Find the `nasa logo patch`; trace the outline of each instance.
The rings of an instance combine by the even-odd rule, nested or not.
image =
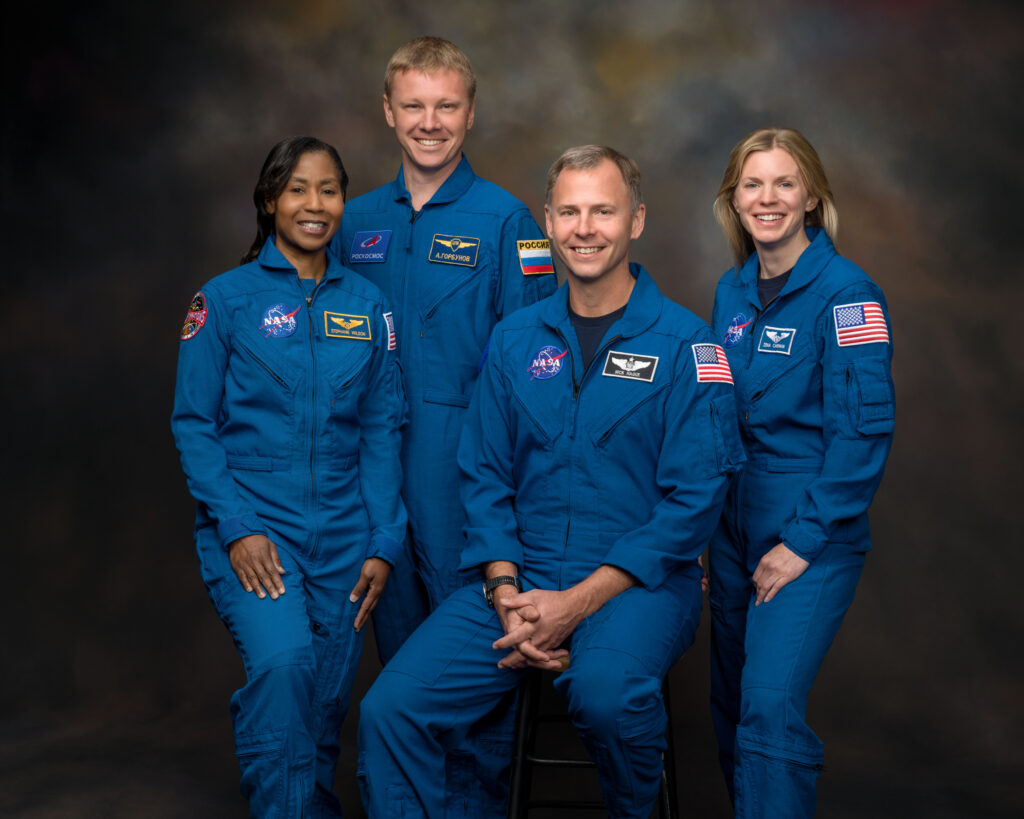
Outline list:
[[[208,314],[208,310],[204,294],[201,291],[196,293],[189,306],[180,335],[180,339],[184,341],[194,337],[205,324]]]
[[[329,338],[345,338],[370,341],[372,337],[368,316],[346,314],[324,311],[324,328],[325,336]]]
[[[265,311],[260,328],[268,338],[272,337],[277,339],[289,337],[295,333],[297,326],[297,322],[295,317],[301,308],[301,306],[291,309],[282,303],[271,306]]]
[[[434,234],[428,258],[431,262],[435,262],[472,267],[476,265],[480,242],[479,238],[439,234]]]
[[[757,352],[790,355],[795,337],[796,328],[781,328],[765,326],[762,331],[757,348]]]
[[[392,232],[392,230],[381,230],[359,231],[354,235],[350,249],[349,258],[350,263],[381,263],[386,261],[388,248]]]
[[[544,346],[534,355],[528,370],[531,374],[531,379],[550,379],[559,373],[562,367],[562,360],[568,350],[559,351],[555,346]]]
[[[625,353],[620,351],[608,350],[602,373],[603,376],[615,377],[648,382],[653,382],[659,359],[657,356]]]
[[[746,328],[751,324],[752,320],[747,318],[745,314],[741,312],[735,315],[731,321],[725,333],[723,340],[723,346],[727,348],[734,346],[741,341],[745,333]]]

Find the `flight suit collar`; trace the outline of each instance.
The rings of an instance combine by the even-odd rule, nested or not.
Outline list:
[[[625,313],[609,329],[609,334],[626,338],[637,336],[651,327],[659,319],[663,304],[663,297],[655,282],[640,264],[630,263],[629,268],[636,281],[627,303]],[[571,327],[568,310],[568,300],[569,288],[567,284],[547,300],[541,312],[541,320],[553,329],[568,333]]]
[[[835,249],[825,230],[819,227],[808,227],[805,232],[811,243],[800,256],[778,298],[784,296],[808,285],[816,279],[832,257],[836,255]],[[759,312],[762,308],[757,288],[759,268],[759,260],[756,252],[746,260],[740,272],[740,279],[743,283],[745,296],[750,305]]]
[[[292,264],[280,251],[276,246],[275,236],[271,235],[265,242],[257,260],[261,267],[269,270],[282,272],[297,276],[297,272]],[[335,257],[332,253],[327,253],[327,268],[321,282],[330,279],[342,279],[346,270]]]
[[[464,153],[459,163],[451,174],[425,205],[443,204],[458,200],[469,188],[476,177]],[[397,202],[411,203],[411,196],[404,181],[404,166],[402,166],[392,184],[392,197]]]

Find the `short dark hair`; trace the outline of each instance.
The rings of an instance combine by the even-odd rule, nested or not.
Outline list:
[[[267,204],[275,200],[281,195],[301,157],[307,153],[325,153],[332,161],[338,172],[343,201],[347,190],[348,178],[339,154],[333,146],[316,138],[307,136],[297,136],[283,139],[271,149],[264,163],[253,193],[253,200],[257,213],[257,233],[252,245],[240,262],[244,264],[258,257],[267,238],[274,233],[275,216],[267,211]]]

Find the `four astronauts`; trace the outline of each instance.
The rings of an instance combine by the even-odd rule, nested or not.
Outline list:
[[[891,331],[882,290],[834,249],[838,217],[820,159],[800,133],[783,129],[756,130],[734,148],[714,207],[736,261],[718,286],[711,325],[661,295],[654,278],[629,257],[646,217],[637,165],[611,148],[589,145],[565,150],[548,171],[544,235],[522,202],[475,175],[461,149],[474,120],[475,78],[466,56],[446,40],[421,37],[398,49],[387,67],[383,108],[402,153],[396,180],[345,204],[347,176],[334,148],[310,137],[286,140],[273,148],[256,185],[257,237],[242,266],[208,282],[192,300],[183,330],[172,428],[197,507],[196,540],[205,584],[244,661],[247,683],[231,699],[243,792],[257,816],[341,816],[331,786],[364,624],[371,612],[383,670],[360,706],[358,778],[370,816],[504,816],[510,748],[509,701],[530,668],[561,670],[556,682],[597,770],[610,817],[647,817],[657,795],[666,730],[661,682],[695,637],[702,602],[700,554],[709,548],[713,715],[722,765],[737,817],[812,816],[823,745],[804,720],[810,686],[850,603],[870,544],[866,512],[882,474],[892,435]],[[553,257],[561,261],[567,284],[556,290]]]

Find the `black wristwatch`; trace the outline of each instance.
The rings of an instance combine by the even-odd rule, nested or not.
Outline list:
[[[498,587],[504,585],[514,585],[518,592],[522,592],[522,584],[518,576],[504,575],[491,578],[484,581],[483,586],[483,593],[489,607],[494,608],[493,597],[493,590]]]

